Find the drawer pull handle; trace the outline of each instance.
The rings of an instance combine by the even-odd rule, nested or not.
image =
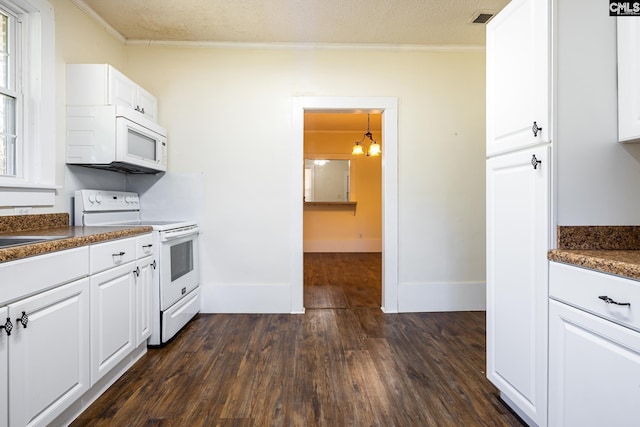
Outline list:
[[[150,248],[154,245],[150,244],[147,244],[149,245],[144,245],[141,247],[146,248]]]
[[[139,266],[134,270],[133,271],[133,272],[136,276],[137,277],[141,276],[140,275],[140,270]]]
[[[16,322],[22,324],[23,327],[26,328],[29,321],[28,315],[27,315],[25,311],[22,311],[22,313],[20,317],[18,318],[16,318]]]
[[[5,329],[6,335],[9,336],[11,335],[11,332],[13,328],[13,325],[10,319],[10,318],[7,317],[6,322],[4,325],[0,325],[0,329]]]
[[[125,255],[125,252],[118,252],[120,253],[115,253],[111,255],[115,257],[117,256],[120,256],[121,257]]]
[[[616,301],[612,299],[607,296],[599,296],[598,298],[602,300],[608,304],[613,304],[623,306],[629,306],[632,304],[628,303],[621,303]]]

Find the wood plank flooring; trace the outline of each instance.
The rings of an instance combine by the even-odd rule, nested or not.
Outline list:
[[[383,314],[378,307],[346,307],[350,304],[369,304],[370,295],[359,299],[352,295],[367,294],[365,290],[351,291],[347,287],[333,293],[345,306],[340,308],[308,308],[304,315],[274,314],[200,314],[165,348],[151,350],[74,422],[72,426],[421,426],[522,426],[520,422],[499,400],[496,390],[485,377],[485,315],[481,312]],[[316,286],[323,286],[319,276],[340,277],[329,270],[342,263],[333,255],[325,257],[326,266],[322,268],[322,256],[312,257],[317,273],[305,274],[305,280],[316,280]],[[308,302],[320,305],[333,301],[319,293]],[[377,270],[375,265],[362,265],[363,270]],[[305,294],[313,294],[309,287],[305,286]]]

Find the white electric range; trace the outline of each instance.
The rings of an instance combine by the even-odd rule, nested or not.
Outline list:
[[[157,265],[153,272],[152,301],[152,333],[147,343],[151,346],[160,346],[166,343],[200,311],[198,225],[193,221],[146,221],[141,218],[139,194],[131,192],[82,189],[75,192],[74,209],[74,226],[151,226],[153,238],[153,255]]]

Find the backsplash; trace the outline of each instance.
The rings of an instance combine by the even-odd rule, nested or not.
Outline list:
[[[574,250],[636,250],[640,249],[640,226],[558,226],[557,231],[557,249]]]
[[[0,216],[0,233],[6,233],[31,230],[65,227],[69,226],[69,213],[55,213],[53,214],[19,215],[11,216]]]

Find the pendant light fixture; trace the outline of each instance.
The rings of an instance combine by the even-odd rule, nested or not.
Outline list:
[[[379,144],[373,139],[372,134],[370,130],[370,114],[367,114],[367,120],[368,122],[367,127],[367,131],[361,140],[355,142],[352,151],[352,155],[358,155],[365,154],[365,149],[362,144],[368,139],[369,141],[369,145],[365,155],[370,156],[379,156],[381,153],[381,148]]]

